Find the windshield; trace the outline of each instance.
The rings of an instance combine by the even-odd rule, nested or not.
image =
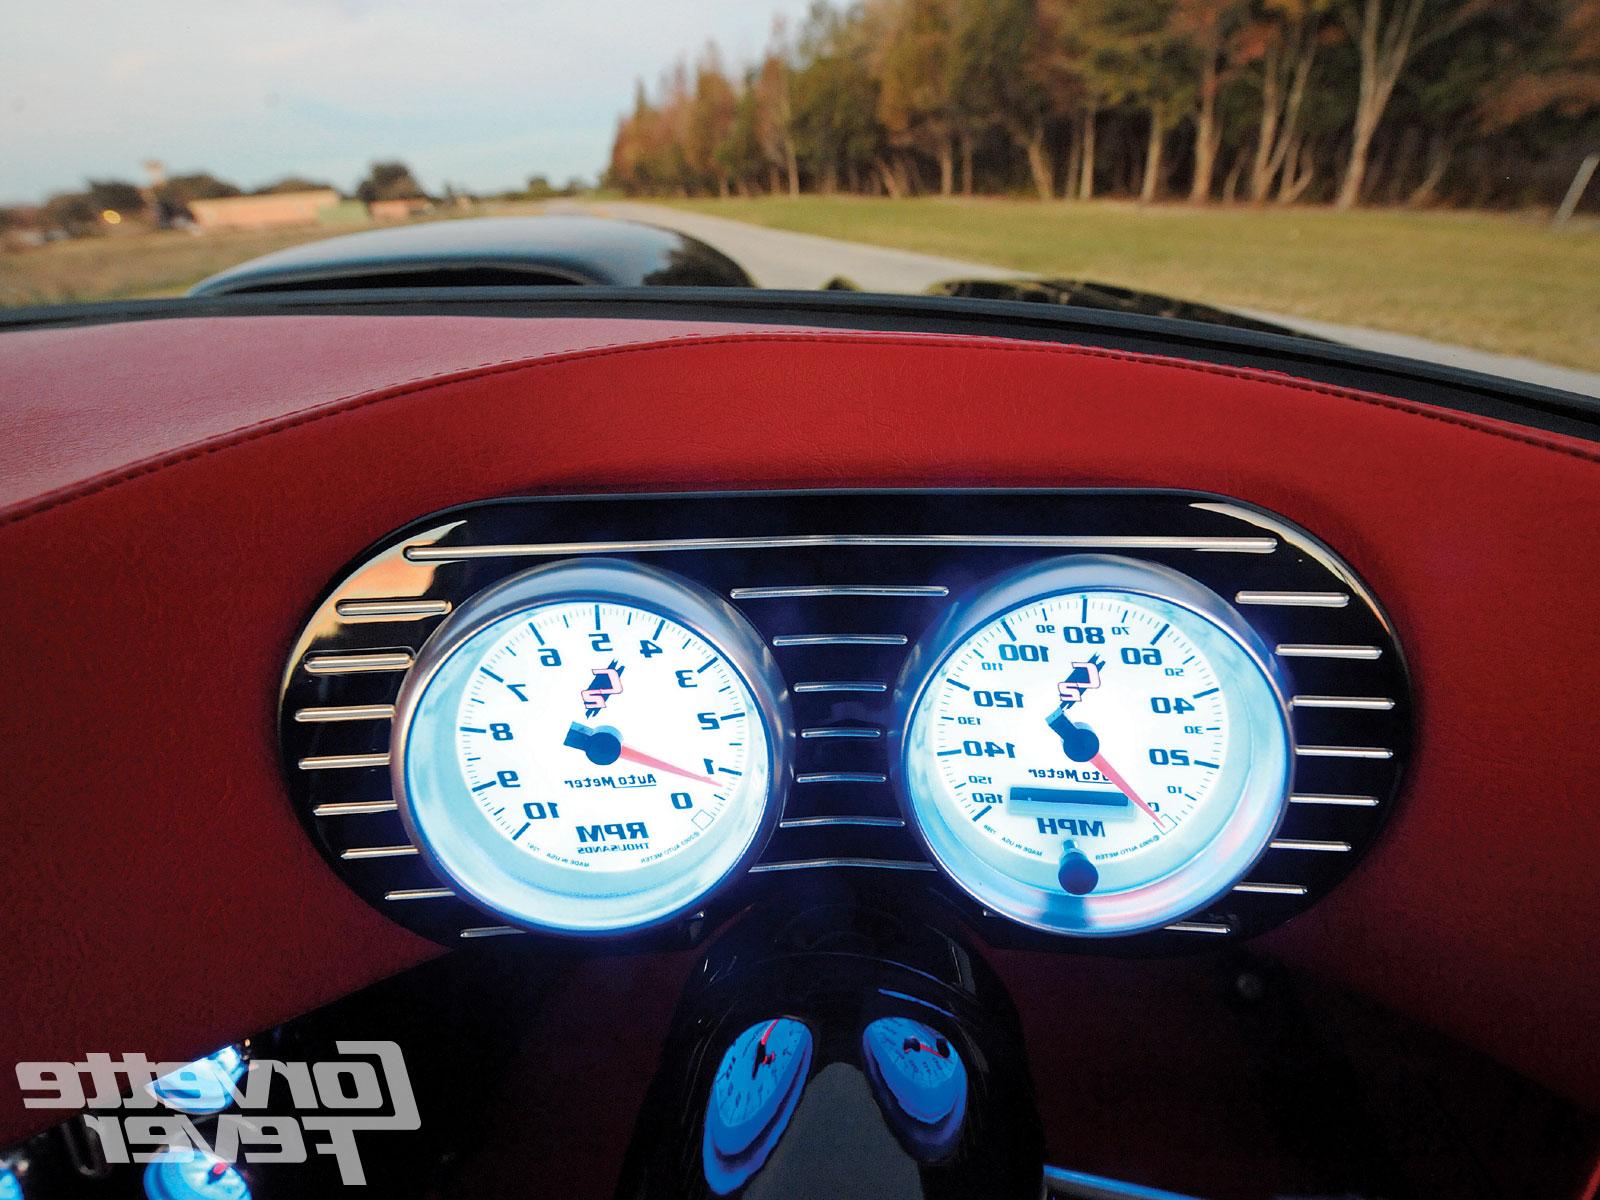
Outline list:
[[[245,0],[220,6],[177,0],[120,5],[10,5],[0,55],[0,305],[23,306],[177,296],[216,273],[290,246],[375,229],[488,216],[587,215],[641,221],[687,234],[731,258],[758,287],[945,293],[1250,323],[1600,395],[1600,2],[1581,0],[879,0],[852,5],[796,0],[665,0],[624,5]],[[564,267],[533,282],[578,278]]]

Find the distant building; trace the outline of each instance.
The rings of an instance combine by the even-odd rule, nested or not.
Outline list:
[[[368,203],[368,212],[373,221],[395,221],[406,220],[428,212],[432,207],[432,202],[424,197],[411,197],[407,198],[374,200]]]
[[[190,201],[188,207],[197,226],[203,231],[258,229],[313,224],[326,220],[340,207],[340,195],[330,188],[307,191],[250,195]]]

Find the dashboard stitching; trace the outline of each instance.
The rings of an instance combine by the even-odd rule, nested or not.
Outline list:
[[[545,357],[505,359],[416,378],[368,392],[354,393],[216,435],[204,442],[67,488],[59,493],[0,516],[0,529],[13,525],[128,482],[271,435],[363,409],[383,401],[416,395],[434,388],[513,372],[683,345],[698,346],[800,343],[951,347],[989,350],[998,352],[1092,357],[1270,384],[1353,401],[1459,427],[1600,465],[1600,454],[1582,447],[1556,444],[1536,436],[1483,425],[1464,416],[1433,412],[1397,399],[1303,381],[1287,374],[1191,362],[1165,357],[1066,345],[1017,345],[998,338],[972,338],[950,335],[889,336],[832,332],[826,335],[796,334],[674,335],[639,343],[610,343],[568,350]]]

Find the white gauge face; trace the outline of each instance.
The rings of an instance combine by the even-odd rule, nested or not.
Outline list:
[[[497,832],[522,853],[578,872],[623,873],[690,853],[732,809],[760,804],[768,788],[766,735],[752,694],[730,662],[696,633],[658,614],[617,603],[575,602],[545,606],[514,617],[483,648],[456,712],[455,754],[466,791]]]
[[[553,601],[515,609],[467,636],[444,658],[410,715],[404,770],[408,820],[435,864],[474,899],[525,923],[581,931],[625,928],[659,919],[704,894],[748,851],[767,813],[774,766],[768,721],[750,683],[726,652],[684,621],[642,604],[585,598]]]
[[[985,616],[950,648],[922,688],[905,747],[913,807],[933,847],[969,889],[1028,922],[1077,934],[1131,932],[1176,920],[1212,899],[1254,861],[1275,829],[1287,788],[1287,748],[1282,706],[1256,658],[1232,633],[1196,609],[1158,595],[1111,587],[1056,591]]]

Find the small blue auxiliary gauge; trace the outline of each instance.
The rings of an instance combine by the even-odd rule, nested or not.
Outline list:
[[[155,1080],[147,1086],[151,1095],[168,1108],[193,1115],[206,1115],[221,1112],[233,1103],[233,1088],[243,1076],[247,1066],[243,1051],[239,1045],[230,1045]]]
[[[707,1108],[703,1146],[705,1180],[716,1194],[726,1195],[744,1184],[762,1167],[785,1130],[805,1085],[814,1047],[810,1028],[796,1019],[779,1017],[750,1026],[728,1048],[715,1075]]]
[[[879,1103],[892,1128],[915,1156],[928,1161],[941,1157],[955,1145],[966,1110],[968,1079],[961,1057],[947,1039],[923,1023],[904,1017],[888,1017],[871,1022],[863,1033],[863,1052]]]
[[[150,1162],[144,1177],[144,1187],[148,1200],[250,1200],[251,1190],[247,1181],[237,1168],[216,1156],[191,1147],[180,1147],[164,1151]]]

